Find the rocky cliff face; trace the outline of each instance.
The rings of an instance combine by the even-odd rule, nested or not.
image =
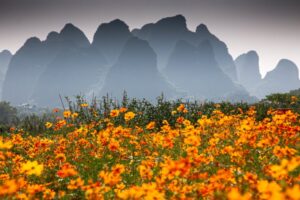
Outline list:
[[[45,49],[41,41],[37,38],[29,38],[25,43],[21,49],[13,56],[8,69],[4,83],[2,99],[8,101],[9,101],[13,104],[20,104],[28,101],[32,94],[34,88],[37,82],[38,77],[42,73],[46,66],[45,63],[46,62]]]
[[[41,75],[36,86],[32,97],[37,105],[44,106],[59,106],[61,103],[59,97],[60,94],[63,98],[67,96],[70,97],[74,97],[74,95],[84,95],[93,85],[97,84],[101,77],[104,70],[105,61],[104,57],[99,56],[98,52],[92,49],[88,48],[89,49],[70,49],[62,53],[58,56],[48,65],[46,69]]]
[[[254,95],[255,90],[258,86],[262,80],[261,75],[259,71],[259,59],[258,54],[254,51],[250,51],[246,53],[239,56],[235,61],[236,67],[237,65],[238,78],[238,82],[246,88],[250,93]]]
[[[186,19],[181,15],[177,15],[177,16],[165,18],[153,24],[148,24],[144,26],[140,29],[134,29],[133,34],[140,38],[148,41],[150,45],[155,51],[158,55],[158,68],[163,70],[166,66],[170,55],[178,41],[183,40],[195,46],[197,46],[203,42],[207,40],[210,42],[214,52],[216,60],[218,64],[224,73],[229,76],[232,80],[236,81],[237,79],[236,68],[233,60],[231,56],[228,51],[226,44],[210,33],[207,27],[203,24],[198,26],[196,32],[192,32],[187,29],[186,23]]]
[[[30,102],[34,102],[33,96],[36,92],[36,88],[40,83],[40,77],[46,70],[49,71],[48,66],[58,57],[70,52],[89,46],[89,42],[81,30],[70,24],[66,24],[66,26],[62,29],[60,33],[54,32],[50,33],[45,41],[41,41],[37,38],[31,38],[25,42],[22,48],[12,57],[3,87],[3,99],[12,102],[12,104],[20,104]],[[56,81],[54,76],[48,84]],[[63,67],[57,70],[65,70],[65,68]]]
[[[218,100],[225,99],[233,93],[239,93],[246,96],[248,95],[246,91],[234,83],[220,68],[218,64],[215,59],[213,49],[209,41],[205,41],[201,43],[198,47],[194,47],[194,46],[185,41],[179,41],[176,46],[170,57],[168,64],[165,70],[165,74],[173,84],[183,90],[188,91],[188,95],[196,99],[209,100]]]
[[[111,65],[115,63],[121,52],[124,46],[127,41],[132,35],[129,30],[129,28],[127,24],[126,24],[122,21],[118,19],[112,21],[108,23],[101,24],[98,28],[94,36],[93,42],[92,45],[94,48],[98,49],[100,53],[104,56],[107,62]]]
[[[224,73],[230,77],[233,81],[237,81],[237,76],[236,67],[232,57],[229,53],[228,50],[227,45],[216,37],[216,36],[210,33],[208,29],[205,24],[201,24],[197,27],[196,32],[196,40],[198,44],[206,40],[208,40],[210,43],[212,47],[215,57],[216,61]]]
[[[204,24],[200,24],[195,32],[188,30],[185,18],[181,15],[161,19],[155,23],[147,24],[140,29],[136,29],[130,32],[128,25],[118,19],[99,26],[94,36],[92,45],[80,29],[71,24],[67,24],[60,32],[50,32],[46,40],[42,41],[35,37],[28,39],[22,47],[13,56],[5,52],[8,57],[4,63],[9,63],[5,78],[1,74],[5,73],[7,64],[3,64],[3,60],[0,53],[0,87],[3,80],[3,100],[10,101],[13,105],[31,102],[42,106],[55,106],[60,105],[59,96],[72,96],[80,94],[87,96],[111,94],[114,98],[121,96],[125,89],[130,97],[146,98],[152,100],[163,92],[167,98],[189,98],[218,101],[223,100],[237,101],[244,100],[253,100],[249,94],[262,98],[266,95],[275,92],[286,92],[290,90],[299,88],[298,69],[291,61],[281,60],[276,68],[272,71],[262,80],[259,71],[259,62],[257,52],[251,51],[238,57],[234,62],[228,51],[226,44],[213,35]]]
[[[184,33],[188,31],[186,24],[186,19],[181,15],[177,15],[177,16],[165,18],[160,20],[154,24],[148,24],[142,27],[141,30],[135,30],[135,35],[143,40],[147,40],[156,53],[158,57],[158,69],[164,69],[171,52],[175,46],[178,41],[181,40]]]
[[[12,56],[11,52],[10,52],[6,50],[5,50],[1,52],[0,53],[0,99],[1,101],[2,91],[3,84],[5,77],[8,67],[9,63],[12,57]]]
[[[167,97],[172,97],[175,93],[172,87],[166,82],[157,69],[157,65],[156,54],[146,41],[133,37],[126,43],[124,48],[117,62],[110,70],[106,78],[105,84],[102,90],[102,95],[108,94],[120,98],[125,90],[130,97],[141,98],[145,98],[151,100],[153,100],[162,93]]]

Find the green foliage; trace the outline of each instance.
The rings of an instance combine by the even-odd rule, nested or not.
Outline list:
[[[289,94],[300,97],[300,87],[299,89],[293,90],[290,91]]]
[[[12,107],[9,102],[0,102],[0,132],[3,132],[6,128],[14,123],[17,117],[17,112],[16,108]]]
[[[78,117],[73,121],[75,125],[80,126],[80,124],[98,121],[102,121],[109,117],[110,111],[114,109],[127,108],[128,110],[138,114],[131,122],[139,126],[144,126],[153,121],[158,126],[162,126],[163,120],[167,120],[171,125],[175,125],[177,117],[182,116],[182,114],[174,112],[180,104],[184,104],[189,112],[184,113],[183,117],[194,123],[203,115],[210,116],[215,109],[217,108],[225,114],[229,115],[232,114],[244,113],[253,105],[256,109],[256,119],[261,120],[268,117],[267,111],[271,109],[290,109],[300,114],[300,98],[289,93],[285,94],[273,94],[268,96],[264,99],[257,103],[251,104],[243,102],[235,103],[225,102],[221,102],[217,104],[212,102],[186,101],[180,99],[171,101],[164,98],[163,95],[157,98],[156,102],[150,102],[145,99],[130,99],[125,92],[121,101],[110,97],[108,95],[98,99],[94,98],[88,102],[83,96],[78,96],[74,99],[66,98],[68,104],[57,113],[51,113],[51,112],[40,115],[33,114],[16,118],[16,109],[10,106],[5,102],[1,103],[0,110],[3,109],[1,113],[11,113],[9,114],[3,114],[8,117],[1,116],[0,121],[5,124],[13,125],[18,128],[23,129],[33,134],[37,134],[46,131],[45,123],[50,122],[54,123],[57,117],[63,118],[62,112],[65,110],[69,110],[73,113],[78,113]],[[113,119],[115,125],[126,125],[123,114]],[[89,106],[81,106],[85,104]]]

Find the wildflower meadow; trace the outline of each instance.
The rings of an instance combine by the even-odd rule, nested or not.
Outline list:
[[[98,112],[91,103],[81,102],[76,104],[76,108],[71,106],[67,109],[54,109],[53,113],[62,113],[53,120],[45,122],[43,131],[34,134],[24,128],[12,127],[7,133],[0,135],[0,199],[146,199],[227,199],[231,200],[256,199],[277,199],[300,200],[300,121],[299,114],[294,109],[284,108],[269,108],[263,117],[258,117],[259,110],[257,106],[242,107],[236,106],[227,112],[223,104],[211,104],[209,112],[197,111],[185,103],[169,104],[169,109],[160,108],[156,109],[122,105],[107,109],[102,113]],[[158,109],[162,114],[155,115]],[[298,101],[295,97],[292,101]]]

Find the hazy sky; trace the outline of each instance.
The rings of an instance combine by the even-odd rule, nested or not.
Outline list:
[[[278,61],[282,58],[292,59],[300,68],[300,0],[0,0],[0,51],[4,49],[8,49],[14,52],[21,47],[27,38],[34,36],[44,40],[48,33],[53,30],[58,31],[65,25],[63,24],[70,22],[82,29],[91,41],[99,24],[110,21],[116,18],[124,19],[131,29],[142,26],[144,23],[155,22],[161,18],[178,14],[183,14],[186,18],[189,29],[194,31],[196,26],[201,23],[205,23],[212,32],[228,45],[229,51],[235,58],[242,53],[252,50],[256,50],[260,56],[261,73],[264,75],[266,72],[274,68]]]

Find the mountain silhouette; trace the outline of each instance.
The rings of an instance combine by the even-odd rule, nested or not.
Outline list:
[[[248,96],[247,92],[241,87],[233,83],[233,82],[220,68],[217,62],[216,62],[213,49],[209,41],[204,41],[197,47],[194,46],[185,41],[182,40],[177,43],[175,48],[170,57],[169,61],[165,70],[164,71],[166,75],[169,79],[175,86],[187,91],[189,96],[196,99],[209,100],[217,100],[226,99],[234,93],[236,94],[240,93],[241,96]]]
[[[74,24],[69,23],[64,26],[65,27],[61,30],[60,34],[61,40],[62,40],[67,43],[70,43],[70,45],[74,44],[75,45],[82,48],[86,48],[89,47],[90,43],[88,39],[82,31],[78,28],[73,25]]]
[[[216,61],[225,74],[226,74],[234,81],[238,80],[237,79],[237,74],[235,64],[232,57],[229,53],[228,50],[227,45],[216,37],[215,35],[211,34],[206,25],[202,24],[200,24],[196,29],[196,43],[199,44],[206,40],[210,42],[214,52]]]
[[[259,71],[259,57],[256,51],[250,51],[244,54],[243,54],[236,58],[235,63],[237,68],[238,78],[238,82],[242,85],[253,95],[255,95],[255,90],[262,80],[261,75]]]
[[[10,61],[12,57],[11,51],[10,53],[8,50],[2,50],[4,51],[0,52],[0,100],[1,98],[2,92],[2,88],[5,77],[8,67]]]
[[[196,32],[192,32],[188,30],[185,17],[181,15],[176,15],[176,16],[164,18],[153,24],[148,24],[144,26],[140,29],[136,29],[131,32],[135,35],[140,38],[148,41],[150,45],[155,51],[158,55],[158,68],[163,70],[166,66],[170,55],[177,42],[181,40],[184,40],[196,46],[206,40],[210,41],[217,61],[220,67],[232,80],[236,81],[237,79],[236,68],[233,59],[229,53],[226,44],[210,33],[207,27],[203,24],[201,24],[197,27]]]
[[[119,57],[117,62],[110,70],[106,78],[105,84],[102,90],[102,95],[108,94],[120,98],[125,90],[130,97],[140,98],[144,98],[152,100],[159,96],[163,93],[167,98],[171,98],[175,93],[172,87],[166,82],[157,69],[157,65],[156,54],[146,41],[139,39],[135,37],[131,37],[125,45],[120,56]]]
[[[291,61],[287,59],[281,59],[273,71],[268,72],[256,90],[256,96],[260,98],[264,98],[265,96],[273,93],[288,92],[292,90],[300,88],[299,73],[299,71],[296,65]]]
[[[89,42],[82,31],[73,25],[71,24],[66,24],[60,32],[61,33],[53,32],[49,33],[46,40],[42,41],[35,37],[28,39],[12,58],[7,73],[3,88],[3,94],[2,99],[12,102],[14,104],[19,104],[35,101],[32,97],[38,84],[41,76],[47,68],[50,63],[54,61],[58,57],[63,55],[67,52],[89,46]],[[55,77],[51,80],[55,82]],[[65,70],[62,68],[58,70]]]
[[[43,71],[45,67],[45,50],[42,41],[35,37],[34,37],[27,40],[23,46],[16,53],[12,58],[7,72],[3,87],[2,99],[8,101],[9,101],[13,104],[20,104],[26,102],[28,102],[35,86],[39,76]]]
[[[94,35],[93,41],[92,45],[104,56],[105,56],[106,60],[109,64],[114,64],[124,46],[127,41],[132,35],[130,32],[128,25],[124,22],[118,19],[112,21],[108,23],[101,24]]]
[[[165,68],[165,66],[172,50],[177,42],[177,41],[181,40],[184,33],[188,31],[186,24],[186,19],[181,15],[177,15],[173,17],[168,17],[160,20],[154,24],[148,24],[142,27],[140,30],[136,29],[133,33],[138,37],[149,42],[150,45],[154,50],[157,54],[158,58],[158,68],[161,69]]]
[[[154,23],[147,24],[138,29],[129,30],[129,26],[124,22],[118,19],[106,23],[100,24],[91,43],[82,31],[71,23],[66,24],[60,32],[51,31],[43,42],[37,37],[29,38],[19,50],[13,56],[7,51],[0,53],[0,86],[2,90],[2,100],[10,101],[14,105],[26,103],[32,103],[41,106],[60,106],[59,95],[64,96],[84,95],[88,98],[94,95],[103,95],[110,94],[114,97],[120,97],[125,90],[130,97],[144,98],[153,100],[162,93],[168,98],[182,98],[220,101],[224,100],[237,101],[254,101],[255,97],[262,98],[269,94],[276,92],[284,92],[300,87],[297,66],[289,60],[284,59],[279,62],[275,69],[270,72],[262,80],[259,70],[259,58],[256,52],[252,51],[241,55],[234,61],[228,50],[227,45],[217,37],[211,33],[206,25],[200,24],[195,31],[190,31],[187,27],[185,16],[180,15],[164,18]]]
[[[37,105],[42,106],[59,106],[61,103],[59,99],[59,94],[63,97],[67,96],[71,97],[75,95],[84,94],[88,91],[90,87],[98,82],[103,72],[103,67],[106,63],[104,57],[99,56],[99,52],[98,52],[91,48],[81,49],[75,49],[70,48],[69,50],[65,51],[58,56],[47,67],[44,73],[42,73],[35,88],[33,96],[34,101]]]

